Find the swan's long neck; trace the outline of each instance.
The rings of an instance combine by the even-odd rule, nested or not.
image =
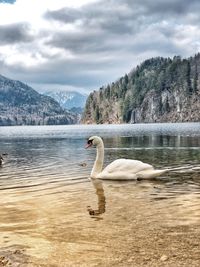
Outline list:
[[[104,159],[104,145],[102,140],[97,146],[97,150],[96,159],[91,173],[91,177],[94,178],[102,171]]]

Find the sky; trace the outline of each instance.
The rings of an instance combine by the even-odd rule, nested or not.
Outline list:
[[[12,79],[21,80],[39,91],[48,90],[73,90],[86,93],[97,90],[102,86],[113,82],[130,71],[145,60],[156,56],[171,57],[178,55],[184,58],[192,56],[200,51],[200,0],[194,0],[109,0],[0,0],[0,74]]]

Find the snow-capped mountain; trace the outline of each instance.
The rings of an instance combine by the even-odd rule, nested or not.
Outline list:
[[[75,108],[83,109],[84,108],[87,97],[87,95],[86,94],[82,94],[74,91],[69,92],[65,91],[46,91],[48,92],[44,92],[44,94],[53,98],[60,104],[60,106],[64,108],[69,110]]]

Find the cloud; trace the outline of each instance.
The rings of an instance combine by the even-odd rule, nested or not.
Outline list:
[[[144,60],[151,57],[158,56],[167,57],[177,55],[188,57],[200,51],[200,16],[199,12],[200,6],[199,0],[170,0],[166,2],[162,0],[149,1],[131,0],[86,0],[82,1],[78,0],[69,1],[61,0],[49,0],[48,4],[44,1],[39,3],[34,0],[18,0],[12,5],[2,5],[0,12],[0,57],[2,74],[33,84],[39,88],[50,85],[71,87],[84,88],[88,91],[96,89],[102,85],[115,80]],[[23,6],[23,13],[19,13]]]
[[[126,3],[130,8],[137,7],[137,9],[139,9],[144,13],[149,14],[149,16],[160,15],[168,16],[169,14],[174,15],[172,14],[180,15],[184,15],[191,11],[193,12],[197,12],[198,14],[198,10],[195,10],[196,7],[200,6],[200,4],[198,0],[192,0],[188,2],[187,0],[170,0],[166,1],[160,0],[151,1],[145,0],[142,1],[138,0],[134,0],[134,3],[132,0],[128,0],[122,1],[124,0],[119,0],[121,4],[122,3]],[[168,19],[170,19],[169,16]]]
[[[81,18],[82,17],[82,13],[78,10],[74,8],[63,8],[59,10],[48,11],[44,14],[44,18],[52,20],[56,20],[65,23],[72,23]]]
[[[46,44],[54,47],[63,48],[75,54],[92,53],[112,52],[126,50],[134,52],[141,52],[141,49],[159,51],[173,54],[180,50],[176,46],[176,38],[178,25],[183,25],[186,29],[190,23],[191,19],[187,21],[187,17],[192,9],[193,14],[199,15],[196,9],[199,4],[196,0],[190,1],[190,4],[186,5],[186,0],[169,1],[164,4],[162,0],[152,1],[142,1],[137,0],[133,2],[129,0],[119,1],[116,6],[116,1],[111,0],[109,1],[100,1],[98,5],[94,3],[77,9],[64,8],[54,11],[49,11],[45,14],[45,18],[59,22],[63,25],[69,24],[75,27],[77,31],[69,32],[57,31],[51,35],[51,37]]]
[[[31,42],[33,39],[33,38],[29,32],[29,25],[26,23],[18,23],[18,24],[0,25],[0,44],[3,45],[7,44],[11,45],[11,44]]]
[[[68,8],[63,8],[59,10],[46,12],[45,17],[47,19],[58,21],[62,23],[77,23],[82,30],[95,30],[99,31],[100,30],[110,32],[108,33],[121,34],[130,33],[137,28],[138,25],[134,25],[133,22],[136,21],[133,16],[137,13],[126,5],[122,4],[117,6],[110,1],[102,1],[98,3],[100,5],[92,4],[78,8],[80,9]]]
[[[140,1],[127,1],[119,1],[117,6],[114,1],[100,1],[99,5],[93,4],[76,9],[64,8],[55,11],[47,12],[45,18],[57,21],[64,25],[69,23],[75,26],[77,30],[70,32],[57,31],[51,35],[51,37],[46,44],[53,47],[62,48],[76,55],[89,54],[95,54],[100,56],[110,54],[111,61],[117,55],[122,61],[122,56],[126,61],[126,56],[130,58],[127,53],[144,53],[149,50],[149,55],[154,51],[156,55],[163,55],[179,53],[180,49],[176,44],[176,35],[177,25],[173,18],[167,19],[166,14],[162,14],[166,8],[159,8],[159,1],[154,4],[145,1],[146,6]],[[168,12],[178,12],[177,8],[180,3],[169,2]],[[184,12],[181,6],[178,10]]]
[[[15,0],[0,0],[0,3],[4,3],[13,4],[17,1]]]

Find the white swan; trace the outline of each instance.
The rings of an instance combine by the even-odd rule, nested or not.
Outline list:
[[[97,136],[93,136],[89,138],[87,143],[86,148],[93,146],[92,145],[96,146],[97,150],[96,160],[95,161],[90,177],[93,178],[112,180],[129,180],[144,179],[148,179],[156,177],[168,171],[169,171],[169,169],[161,170],[155,170],[153,166],[151,165],[138,160],[124,159],[118,159],[114,161],[110,164],[102,171],[103,164],[104,160],[104,146],[103,142],[101,138]]]

